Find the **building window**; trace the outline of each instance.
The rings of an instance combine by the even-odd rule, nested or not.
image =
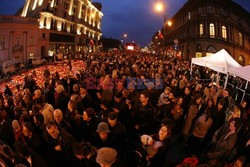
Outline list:
[[[200,32],[199,30],[200,35],[203,35],[203,24],[200,24],[199,28]]]
[[[239,32],[239,43],[242,47],[243,43],[243,40],[242,33]]]
[[[45,33],[43,33],[42,36],[43,39],[45,39]]]
[[[210,23],[209,26],[209,34],[211,38],[214,38],[215,36],[215,28],[213,23]]]
[[[222,26],[222,38],[227,39],[227,31],[225,26]]]
[[[30,53],[29,56],[30,59],[33,59],[34,57],[34,53]]]
[[[191,18],[191,14],[192,13],[188,12],[188,17],[189,21]]]

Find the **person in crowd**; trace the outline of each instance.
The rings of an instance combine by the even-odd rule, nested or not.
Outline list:
[[[118,115],[118,119],[121,123],[127,127],[129,123],[130,117],[130,113],[128,107],[128,106],[124,100],[122,98],[122,94],[121,92],[117,92],[116,94],[115,92],[114,98],[113,111],[117,113]]]
[[[102,167],[126,167],[126,166],[117,156],[117,151],[115,149],[107,147],[102,147],[104,148],[99,149],[97,153],[96,162]]]
[[[55,89],[55,107],[59,109],[65,113],[67,109],[67,105],[69,101],[69,98],[66,93],[64,88],[63,85],[58,85]]]
[[[73,151],[77,159],[77,167],[98,167],[100,166],[96,163],[97,149],[94,147],[89,143],[85,142],[81,142],[81,143],[75,145],[73,149]]]
[[[118,120],[118,114],[115,112],[111,112],[108,114],[108,118],[107,122],[109,126],[110,132],[110,134],[114,136],[117,140],[117,144],[120,146],[118,147],[122,149],[120,150],[116,150],[119,152],[123,152],[125,150],[126,144],[126,137],[127,139],[126,129],[124,125],[120,122]]]
[[[107,147],[116,148],[118,147],[117,143],[117,139],[111,134],[110,133],[109,127],[107,123],[105,122],[100,122],[98,125],[96,132],[96,133],[93,137],[91,141],[91,144],[97,148],[100,149],[98,148]]]
[[[223,128],[217,130],[212,140],[212,145],[211,147],[206,154],[208,160],[206,161],[210,161],[212,160],[217,162],[218,163],[223,160],[226,156],[228,156],[230,152],[233,148],[236,142],[237,136],[236,134],[237,130],[241,125],[241,124],[238,118],[230,121],[230,123],[229,130],[225,132]]]
[[[77,145],[77,142],[75,138],[68,133],[63,129],[58,128],[58,127],[54,121],[51,122],[50,122],[46,125],[46,129],[50,137],[50,138],[47,139],[47,141],[55,151],[61,153],[61,156],[65,158],[67,164],[69,165],[74,162],[74,157],[73,148],[76,143]]]
[[[82,122],[80,128],[81,126],[81,133],[82,137],[81,138],[86,141],[91,142],[91,139],[95,133],[98,125],[100,123],[100,119],[97,117],[96,116],[96,112],[95,110],[91,108],[88,108],[84,110],[82,118]]]
[[[72,127],[69,122],[66,121],[63,116],[63,112],[59,109],[55,109],[53,113],[53,116],[54,120],[59,128],[63,128],[65,130],[69,133],[72,134]]]
[[[53,120],[53,113],[54,109],[52,105],[44,102],[44,100],[41,96],[41,98],[35,100],[35,105],[41,114],[43,114],[44,118],[44,124],[47,125],[47,123]]]
[[[187,115],[183,129],[182,133],[183,133],[184,136],[186,136],[190,134],[190,130],[192,130],[193,122],[196,121],[196,117],[199,112],[201,105],[202,99],[200,95],[196,95],[193,99],[193,100],[190,104],[190,105]]]
[[[92,97],[89,95],[86,87],[84,84],[80,84],[80,92],[81,102],[83,106],[85,109],[88,108],[93,108],[94,106]]]
[[[212,112],[211,108],[207,108],[205,111],[205,113],[198,118],[195,124],[194,129],[191,136],[189,137],[188,142],[188,149],[187,151],[191,154],[198,154],[200,150],[202,140],[206,135],[208,131],[211,126],[213,121],[211,117],[211,112]]]

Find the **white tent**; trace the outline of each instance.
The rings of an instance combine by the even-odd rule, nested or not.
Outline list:
[[[250,81],[250,65],[246,66],[237,68],[231,68],[229,69],[229,73],[230,75],[234,75],[242,78],[248,81]]]
[[[248,87],[248,83],[250,80],[250,65],[246,66],[237,68],[231,68],[229,69],[229,73],[230,75],[234,75],[242,78],[246,80],[247,82],[245,86],[245,91],[244,89],[243,94],[241,102],[243,101],[246,91],[247,87]]]
[[[228,52],[224,49],[223,49],[218,52],[212,55],[207,57],[197,58],[192,58],[192,60],[191,64],[196,64],[198,65],[207,67],[221,73],[228,74],[229,70],[229,68],[237,68],[242,66],[230,56]]]
[[[207,57],[197,58],[192,58],[191,63],[191,75],[192,73],[192,64],[196,64],[202,66],[207,67],[211,69],[220,73],[223,73],[227,75],[226,80],[224,85],[224,89],[226,88],[228,77],[229,69],[232,68],[238,68],[242,66],[230,56],[228,52],[224,49],[223,49],[212,55]]]

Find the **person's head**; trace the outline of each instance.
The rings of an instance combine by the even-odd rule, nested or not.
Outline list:
[[[57,94],[59,94],[63,93],[65,89],[64,89],[63,85],[59,85],[57,86],[56,86],[55,90]]]
[[[75,111],[77,108],[77,102],[70,100],[68,103],[68,110],[71,112]]]
[[[238,107],[234,107],[234,109],[232,113],[233,118],[240,118],[241,116],[241,111]]]
[[[222,96],[225,97],[229,96],[229,92],[225,89],[224,91],[223,89]]]
[[[201,84],[197,84],[195,88],[195,91],[200,91],[202,87],[202,85]]]
[[[74,153],[77,158],[81,160],[82,159],[86,159],[84,158],[89,159],[90,157],[91,149],[91,145],[89,143],[84,142],[80,143],[78,145],[78,143],[74,145],[73,150]]]
[[[164,91],[164,94],[168,95],[171,91],[171,88],[170,87],[166,87]]]
[[[79,88],[78,84],[74,84],[73,87],[73,92],[78,93],[79,92]]]
[[[167,138],[170,134],[169,135],[169,130],[168,126],[164,125],[162,126],[161,127],[158,133],[159,137],[159,140],[162,141]]]
[[[43,98],[41,97],[35,100],[35,105],[39,110],[43,108],[45,104]]]
[[[130,92],[126,89],[125,88],[122,92],[122,97],[126,99],[128,97],[129,93]]]
[[[39,127],[43,125],[44,123],[44,118],[43,114],[39,113],[35,113],[37,114],[34,114],[33,119],[36,126]]]
[[[196,95],[194,98],[194,100],[195,104],[199,105],[200,103],[201,105],[202,99],[200,95]]]
[[[140,102],[143,104],[148,104],[149,96],[148,92],[145,90],[141,92],[140,97]]]
[[[101,122],[100,124],[99,122],[96,132],[98,132],[99,136],[101,139],[101,140],[105,141],[107,139],[108,135],[108,134],[110,131],[107,123],[105,122]]]
[[[241,106],[244,110],[246,108],[247,104],[246,100],[244,100],[241,102]]]
[[[36,89],[34,92],[34,98],[33,96],[34,100],[40,98],[42,95],[42,93],[40,89]]]
[[[25,122],[23,125],[22,131],[23,135],[29,138],[31,138],[35,129],[34,125],[30,122]]]
[[[191,92],[190,87],[185,87],[184,93],[186,94],[184,95],[189,95]]]
[[[177,101],[177,104],[182,105],[183,101],[183,97],[179,97]]]
[[[111,127],[115,127],[117,123],[118,115],[116,112],[110,112],[108,115],[108,123]]]
[[[233,118],[230,122],[229,129],[230,131],[235,132],[240,128],[241,124],[241,122],[239,118]]]
[[[58,125],[59,124],[60,124],[63,119],[63,114],[61,110],[59,109],[55,109],[57,110],[54,110],[53,115],[54,119]]]
[[[80,94],[83,95],[87,94],[87,90],[85,85],[83,84],[81,84],[80,87]]]
[[[12,127],[14,131],[19,132],[20,132],[21,128],[21,127],[18,121],[17,120],[13,120],[12,123]]]
[[[89,121],[93,118],[95,117],[96,113],[94,109],[92,108],[88,108],[84,110],[83,115],[83,120],[85,121]]]
[[[49,122],[46,127],[46,129],[49,134],[53,139],[57,139],[60,133],[60,132],[55,122],[53,121],[51,122]]]
[[[104,148],[99,149],[97,153],[96,162],[102,167],[111,167],[114,162],[116,161],[117,155],[117,151],[115,149],[107,147],[102,147]]]
[[[114,98],[115,102],[120,103],[122,99],[122,93],[121,92],[117,92],[116,94],[115,92]]]
[[[212,99],[209,99],[207,103],[208,107],[213,107],[214,105],[214,103]]]

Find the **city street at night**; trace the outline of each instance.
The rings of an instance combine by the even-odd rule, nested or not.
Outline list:
[[[198,167],[250,167],[250,83],[250,0],[95,0],[2,0],[0,7],[0,167]]]

